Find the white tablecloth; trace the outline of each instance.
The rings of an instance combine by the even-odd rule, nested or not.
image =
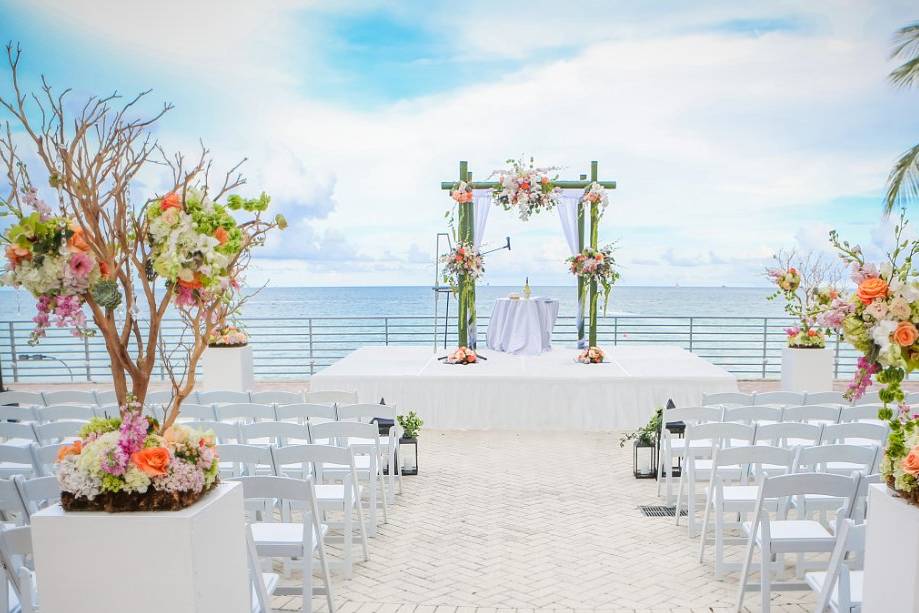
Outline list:
[[[532,298],[528,300],[513,300],[506,298],[500,298],[496,302],[487,330],[487,347],[493,350],[520,355],[535,355],[551,350],[551,335],[558,313],[559,305],[557,301],[544,298]]]

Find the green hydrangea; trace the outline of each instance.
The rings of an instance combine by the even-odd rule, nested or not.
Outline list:
[[[94,417],[80,429],[79,434],[80,438],[84,439],[88,437],[92,434],[100,435],[118,430],[121,424],[121,418],[112,418]]]

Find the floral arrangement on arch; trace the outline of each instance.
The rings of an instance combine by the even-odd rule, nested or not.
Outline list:
[[[585,364],[595,364],[602,363],[605,358],[605,353],[598,347],[594,346],[586,349],[579,354],[576,358],[577,362]]]
[[[208,347],[241,347],[247,345],[249,338],[246,332],[239,326],[230,324],[226,324],[219,329],[214,331],[208,338]]]
[[[219,459],[216,451],[214,434],[175,423],[160,434],[158,421],[144,415],[142,405],[132,401],[122,408],[120,418],[94,418],[81,429],[80,438],[72,444],[62,446],[58,453],[56,472],[62,491],[61,503],[66,510],[101,510],[109,512],[130,511],[175,510],[189,506],[219,482]]]
[[[493,202],[507,210],[515,210],[522,221],[527,221],[531,215],[554,208],[559,202],[561,191],[554,183],[557,179],[557,175],[549,175],[559,169],[555,167],[535,167],[531,157],[528,165],[522,160],[507,159],[508,169],[494,171],[490,177],[496,177],[498,185],[493,189],[492,196]]]
[[[455,186],[450,193],[452,199],[459,204],[464,204],[473,202],[474,196],[471,186],[466,181],[460,181]]]
[[[609,296],[614,285],[620,276],[613,254],[615,244],[609,244],[597,250],[587,246],[580,253],[566,259],[570,271],[573,275],[583,278],[588,281],[595,281],[602,287],[604,295],[604,313],[607,307]]]
[[[601,218],[609,203],[607,189],[597,182],[593,182],[587,186],[580,200],[581,205],[589,205],[594,204],[598,205],[598,211]]]
[[[459,289],[459,278],[464,275],[467,281],[478,279],[484,272],[484,262],[482,256],[475,246],[467,242],[459,242],[452,251],[440,258],[444,265],[443,274],[443,281],[452,287],[455,294]]]
[[[477,363],[478,357],[475,351],[465,346],[461,346],[455,350],[446,357],[446,362],[449,364],[454,364],[463,365]]]
[[[787,252],[781,251],[773,256],[777,266],[766,269],[766,276],[776,285],[776,291],[767,298],[774,301],[780,297],[785,299],[785,312],[797,320],[796,324],[786,329],[788,348],[825,349],[828,334],[833,328],[833,314],[838,306],[846,302],[839,288],[841,275],[839,268],[818,255],[810,254],[801,258],[793,251]]]

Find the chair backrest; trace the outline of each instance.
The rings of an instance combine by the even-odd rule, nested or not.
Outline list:
[[[109,390],[97,390],[94,392],[95,400],[95,404],[99,406],[113,405],[118,403],[116,391],[111,389]]]
[[[86,422],[80,421],[57,421],[44,424],[36,424],[34,428],[35,437],[40,445],[65,442],[69,439],[77,438],[81,429],[82,429]]]
[[[86,405],[55,405],[46,407],[39,407],[35,409],[36,420],[40,423],[45,423],[62,420],[68,420],[87,421],[93,418],[97,407]]]
[[[919,405],[919,392],[911,392],[905,395],[905,400],[906,404],[911,405]]]
[[[779,422],[782,418],[782,409],[777,407],[769,406],[741,406],[737,407],[725,407],[722,421],[729,422],[736,422],[749,424],[754,422],[769,421]]]
[[[856,495],[861,474],[857,473],[851,476],[847,476],[824,473],[795,473],[793,474],[764,477],[761,484],[759,497],[760,503],[759,507],[762,512],[762,501],[766,499],[781,498],[803,495],[821,495],[842,498],[846,499],[843,516],[848,517],[855,494]]]
[[[191,428],[204,432],[210,431],[214,433],[218,443],[236,443],[241,442],[238,424],[234,423],[220,422],[209,420],[198,420],[192,421],[182,422],[182,425]]]
[[[382,418],[395,419],[396,411],[396,405],[384,405],[369,403],[360,403],[347,405],[337,404],[337,416],[339,420],[348,421],[352,420],[369,422],[371,419],[379,417]]]
[[[213,405],[207,404],[203,404],[187,403],[183,402],[180,408],[179,420],[193,420],[216,421],[216,417]]]
[[[29,442],[33,442],[37,440],[35,431],[31,422],[0,422],[0,439],[6,441],[17,440],[24,440]]]
[[[32,444],[31,449],[32,462],[36,474],[42,476],[54,474],[54,466],[57,461],[57,456],[60,449],[65,444],[59,443],[54,444],[44,445]]]
[[[767,405],[785,406],[792,405],[800,405],[804,404],[804,394],[800,392],[786,391],[770,391],[768,392],[758,392],[753,395],[753,404],[758,406]]]
[[[28,521],[33,513],[59,501],[61,494],[61,488],[56,476],[51,475],[26,479],[18,476],[14,480],[22,505]]]
[[[298,403],[296,404],[280,405],[276,406],[276,416],[278,420],[296,420],[301,423],[310,419],[335,420],[337,416],[334,405],[329,405],[306,403]]]
[[[710,422],[719,422],[723,414],[723,408],[719,406],[717,407],[686,407],[667,409],[663,411],[661,425],[662,436],[668,423],[683,422],[688,425]]]
[[[0,529],[0,561],[6,572],[6,577],[21,608],[21,613],[33,613],[36,609],[38,599],[35,584],[34,564],[31,560],[33,551],[32,547],[31,530],[30,526],[21,526],[12,528]],[[3,590],[7,590],[7,586],[3,586]]]
[[[267,444],[281,446],[288,445],[292,441],[309,441],[309,433],[306,426],[297,423],[273,421],[265,421],[248,424],[240,424],[239,428],[242,444],[262,444],[263,438]]]
[[[783,412],[783,421],[814,422],[838,423],[840,414],[840,406],[836,405],[797,405],[795,406],[786,406]]]
[[[877,404],[881,402],[879,391],[872,391],[864,393],[859,399],[852,402],[853,405],[870,404]]]
[[[37,392],[32,392],[12,390],[0,392],[0,405],[17,404],[27,407],[42,406],[45,404],[42,394]]]
[[[823,425],[798,422],[782,422],[780,423],[758,425],[756,432],[755,443],[781,447],[802,446],[811,446],[820,445],[822,438]]]
[[[333,404],[344,405],[354,404],[358,403],[358,396],[356,392],[328,390],[326,391],[320,391],[306,392],[304,395],[304,402],[312,404],[333,405]]]
[[[753,405],[752,394],[737,392],[720,392],[718,393],[703,393],[702,406],[742,406]]]
[[[221,468],[223,472],[225,463],[231,463],[235,465],[228,471],[234,476],[255,476],[259,466],[267,467],[274,474],[274,465],[270,451],[267,447],[239,444],[217,444],[217,453],[221,463]]]
[[[713,458],[713,468],[740,466],[744,468],[743,474],[745,478],[748,472],[755,476],[763,474],[763,466],[767,465],[771,467],[780,466],[786,468],[786,472],[790,473],[793,469],[795,453],[792,449],[761,445],[751,445],[749,446],[717,449]]]
[[[843,397],[843,392],[833,391],[826,391],[822,392],[806,392],[803,404],[832,404],[845,405],[850,403]]]
[[[322,469],[324,464],[333,464],[340,467],[346,467],[353,470],[355,466],[353,452],[348,448],[317,444],[304,444],[281,447],[272,447],[271,452],[275,466],[276,475],[283,476],[286,470],[293,469],[303,475],[313,474],[318,482],[322,483],[323,478]]]
[[[829,424],[824,427],[822,440],[824,444],[835,444],[839,443],[860,444],[868,442],[883,446],[886,442],[889,432],[889,426],[880,424],[857,422],[848,422],[850,423]]]
[[[31,406],[12,406],[0,405],[0,420],[31,421],[35,419],[35,407]]]
[[[746,424],[723,422],[708,422],[710,423],[692,424],[688,425],[686,429],[687,450],[689,450],[691,441],[712,441],[712,447],[729,446],[732,441],[742,441],[752,444],[755,434],[755,427]],[[703,452],[704,448],[699,448],[699,452]]]
[[[869,489],[870,485],[875,484],[883,483],[883,476],[879,473],[873,473],[868,475],[863,476],[859,483],[859,487],[857,492],[856,499],[851,518],[858,523],[864,522],[867,516],[867,512]]]
[[[157,391],[148,391],[145,397],[145,404],[150,404],[167,405],[171,402],[173,395],[171,390],[159,390]],[[189,398],[184,399],[190,402],[197,402],[189,397]]]
[[[197,403],[202,404],[215,404],[238,403],[250,403],[249,392],[245,392],[226,390],[216,390],[214,391],[204,391],[198,392],[198,398]]]
[[[833,611],[853,611],[853,604],[862,604],[858,602],[853,602],[853,591],[851,587],[850,575],[846,566],[846,558],[851,554],[859,559],[863,559],[866,537],[866,525],[857,523],[849,519],[843,518],[838,524],[836,532],[837,540],[829,562],[817,600],[817,606],[816,611],[824,611],[830,608],[834,595],[836,600]]]
[[[881,422],[878,413],[883,407],[883,404],[865,404],[861,405],[843,406],[840,415],[840,422],[847,422],[868,421]]]
[[[276,417],[274,407],[270,405],[256,404],[247,402],[241,403],[216,404],[214,408],[217,421],[234,421],[249,422],[263,420],[274,421]]]
[[[60,390],[56,391],[44,392],[42,394],[45,406],[61,404],[75,404],[89,406],[96,404],[96,397],[94,391],[86,390]]]
[[[828,463],[843,463],[857,465],[852,469],[845,472],[853,472],[857,471],[863,474],[870,473],[876,461],[879,447],[842,444],[834,444],[800,448],[798,453],[796,472],[813,471],[827,472],[825,468]]]
[[[249,401],[258,404],[264,404],[285,405],[303,403],[303,392],[277,391],[269,390],[267,391],[251,391]]]
[[[323,445],[348,446],[351,439],[379,441],[379,430],[376,424],[348,421],[338,421],[336,422],[311,423],[308,425],[311,443]]]
[[[0,518],[3,522],[14,523],[17,525],[23,525],[28,523],[28,515],[23,504],[16,481],[22,479],[18,475],[7,479],[0,479]]]
[[[22,472],[29,473],[33,470],[34,464],[34,460],[30,446],[25,446],[4,444],[0,444],[0,462],[16,465],[23,465]]]

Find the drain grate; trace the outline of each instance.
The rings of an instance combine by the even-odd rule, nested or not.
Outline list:
[[[651,505],[640,505],[639,508],[645,517],[675,517],[675,506]],[[685,517],[687,515],[686,510],[681,510],[681,517]]]

